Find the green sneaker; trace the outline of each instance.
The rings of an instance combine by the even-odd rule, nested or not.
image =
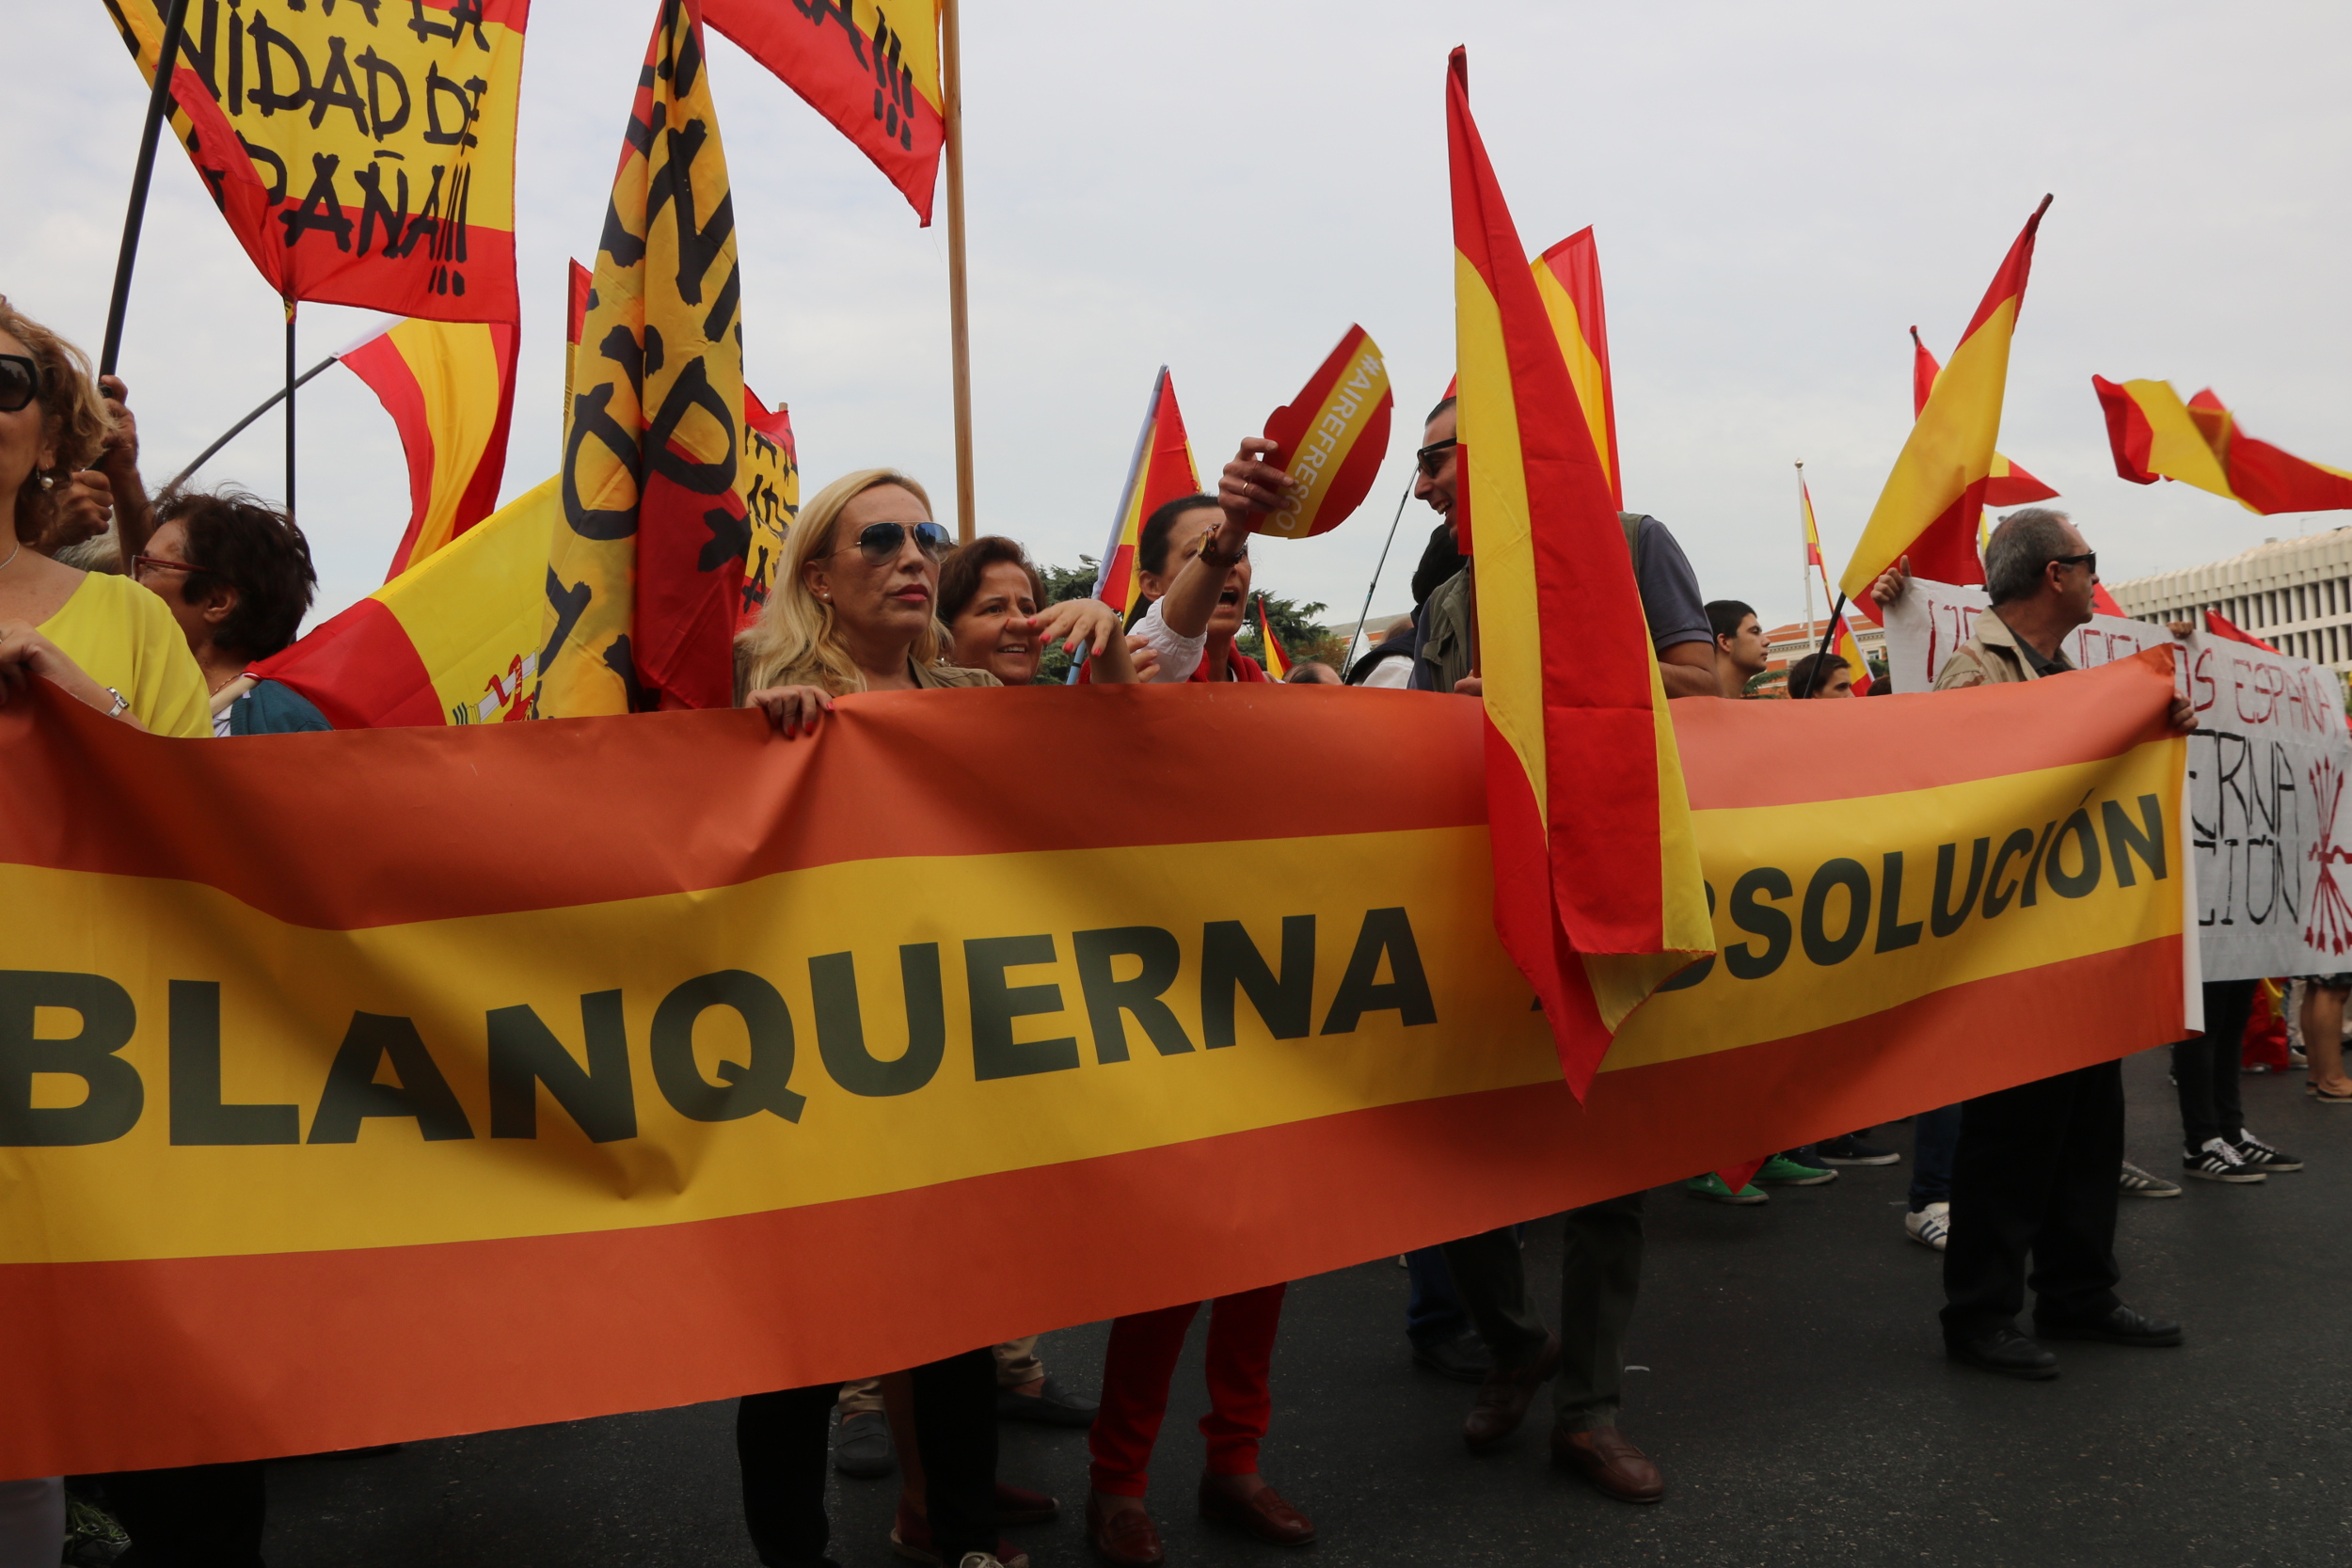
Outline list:
[[[1793,1159],[1785,1154],[1774,1154],[1756,1171],[1754,1180],[1759,1183],[1792,1186],[1816,1186],[1830,1183],[1837,1179],[1838,1173],[1835,1168],[1811,1165]]]
[[[1732,1205],[1750,1206],[1769,1202],[1769,1196],[1751,1182],[1734,1194],[1719,1175],[1708,1173],[1687,1180],[1682,1185],[1688,1195],[1705,1200]]]

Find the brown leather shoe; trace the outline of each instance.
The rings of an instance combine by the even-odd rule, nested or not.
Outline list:
[[[1286,1546],[1303,1546],[1316,1540],[1312,1522],[1266,1485],[1246,1499],[1215,1485],[1212,1477],[1203,1476],[1199,1490],[1199,1511],[1204,1519],[1246,1532],[1264,1543]]]
[[[1104,1512],[1097,1496],[1089,1491],[1087,1509],[1087,1527],[1089,1543],[1098,1560],[1116,1568],[1154,1568],[1164,1562],[1164,1552],[1156,1528],[1148,1513],[1136,1511]]]
[[[1521,1423],[1538,1387],[1556,1373],[1560,1346],[1556,1335],[1547,1333],[1545,1345],[1534,1362],[1513,1369],[1495,1368],[1483,1382],[1476,1403],[1464,1423],[1463,1437],[1472,1452],[1486,1452],[1508,1437]]]
[[[1553,1464],[1578,1474],[1604,1495],[1628,1503],[1656,1503],[1663,1497],[1664,1484],[1660,1471],[1642,1450],[1613,1427],[1604,1427],[1580,1432],[1553,1431],[1549,1447]]]

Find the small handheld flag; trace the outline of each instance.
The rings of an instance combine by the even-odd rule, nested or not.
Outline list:
[[[1284,680],[1292,668],[1292,662],[1272,631],[1265,610],[1265,595],[1260,593],[1257,605],[1262,651],[1262,661],[1266,673],[1271,680],[1278,682]]]
[[[1157,373],[1107,544],[1099,565],[1095,596],[1118,610],[1124,619],[1131,619],[1142,595],[1137,555],[1142,526],[1162,504],[1200,492],[1200,482],[1168,368],[1163,365]]]
[[[1327,531],[1345,520],[1362,501],[1387,451],[1393,398],[1378,346],[1359,325],[1352,325],[1294,402],[1277,410],[1266,421],[1263,434],[1279,448],[1276,458],[1300,486],[1280,510],[1261,515],[1254,531],[1284,538],[1305,538]]]

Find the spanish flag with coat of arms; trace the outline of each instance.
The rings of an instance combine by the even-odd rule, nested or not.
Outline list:
[[[1456,48],[1450,61],[1448,105],[1457,318],[1457,531],[1472,570],[1484,690],[1486,777],[1498,935],[1546,1009],[1568,1085],[1581,1097],[1624,1019],[1677,969],[1715,949],[1688,800],[1663,690],[1612,489],[1549,316],[1469,108],[1466,51]]]

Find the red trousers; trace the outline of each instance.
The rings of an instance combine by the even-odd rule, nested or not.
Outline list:
[[[1106,1495],[1143,1497],[1150,1458],[1165,1416],[1172,1374],[1198,1302],[1115,1319],[1107,1350],[1101,1403],[1089,1436],[1091,1485]],[[1286,1286],[1280,1284],[1217,1298],[1213,1302],[1204,1369],[1213,1409],[1200,1423],[1207,1444],[1207,1470],[1214,1475],[1246,1475],[1257,1472],[1259,1445],[1267,1429],[1271,1406],[1267,1377]]]

